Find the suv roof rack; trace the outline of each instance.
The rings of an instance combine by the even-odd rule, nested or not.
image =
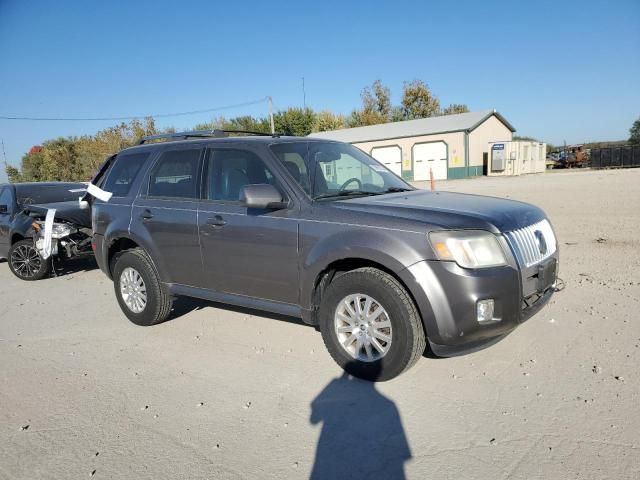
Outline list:
[[[231,134],[240,134],[262,136],[280,137],[280,133],[269,133],[245,130],[229,130],[216,129],[212,130],[204,130],[190,131],[151,135],[142,137],[138,143],[139,146],[150,141],[163,139],[172,140],[194,138],[222,138],[227,137]]]

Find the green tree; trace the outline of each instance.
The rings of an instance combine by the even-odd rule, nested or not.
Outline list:
[[[432,93],[427,85],[421,80],[414,80],[410,82],[405,82],[403,88],[403,93],[401,102],[405,120],[430,117],[438,115],[440,111],[440,102]]]
[[[23,180],[19,169],[11,165],[6,164],[8,165],[5,165],[5,171],[7,175],[9,182],[14,183],[22,182]]]
[[[382,84],[381,80],[376,80],[370,88],[365,88],[362,98],[364,108],[374,112],[382,118],[386,120],[390,119],[392,110],[391,99],[390,100],[391,94],[389,87]]]
[[[252,116],[239,116],[241,117],[236,117],[229,120],[228,124],[225,124],[225,129],[234,130],[239,130],[252,131],[266,133],[270,133],[270,121],[266,118],[255,118]]]
[[[61,138],[45,142],[43,146],[43,152],[42,173],[45,180],[62,181],[76,181],[87,180],[83,176],[83,170],[77,148],[77,142],[75,138]]]
[[[43,152],[44,146],[43,149],[36,152],[29,152],[24,155],[21,160],[21,166],[18,175],[13,174],[21,181],[27,182],[34,181],[42,181],[46,180],[44,171],[43,170],[44,156]]]
[[[194,130],[214,130],[218,129],[223,130],[238,130],[270,133],[270,121],[266,118],[256,118],[248,115],[246,116],[241,116],[228,119],[224,117],[218,117],[211,120],[210,122],[197,124],[194,128]]]
[[[361,93],[362,107],[352,112],[348,121],[348,126],[352,127],[372,125],[390,122],[392,119],[391,93],[389,88],[382,84],[381,80],[376,80],[372,85],[364,88]]]
[[[43,142],[41,150],[25,154],[22,158],[20,168],[7,169],[7,173],[13,181],[86,181],[90,179],[96,170],[106,157],[132,145],[138,142],[142,136],[159,133],[152,118],[146,118],[142,120],[135,120],[104,129],[91,136],[60,138]]]
[[[315,120],[315,115],[312,109],[308,108],[288,108],[287,110],[277,112],[274,116],[274,121],[275,131],[286,135],[301,136],[305,136],[313,131]]]
[[[200,130],[206,130],[211,131],[217,129],[224,129],[227,125],[227,119],[223,116],[218,117],[214,117],[211,121],[207,122],[201,123],[196,124],[193,130],[199,131]]]
[[[630,129],[630,135],[629,140],[628,140],[630,144],[640,144],[640,118],[638,118],[633,124],[631,128]]]
[[[389,121],[394,122],[403,121],[406,119],[403,107],[399,106],[395,106],[392,108],[391,115],[391,120]]]
[[[314,124],[313,131],[320,132],[340,129],[346,127],[346,120],[343,115],[335,114],[329,111],[321,111],[316,114]]]
[[[450,105],[443,109],[442,111],[442,115],[447,115],[465,113],[469,112],[469,107],[465,104],[450,104]]]

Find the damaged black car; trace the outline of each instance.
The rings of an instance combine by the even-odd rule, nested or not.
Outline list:
[[[89,205],[78,200],[86,193],[87,184],[75,183],[48,182],[50,183],[32,183],[0,184],[0,259],[7,259],[11,271],[19,278],[26,281],[32,281],[44,278],[54,271],[54,262],[92,254],[91,245],[91,215]]]

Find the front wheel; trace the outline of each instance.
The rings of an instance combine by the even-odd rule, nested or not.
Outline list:
[[[50,273],[51,269],[51,265],[50,261],[43,259],[36,248],[32,239],[25,239],[17,242],[12,245],[9,251],[9,267],[13,274],[20,279],[26,281],[34,281],[42,279]]]
[[[374,268],[366,267],[347,272],[334,279],[327,288],[320,305],[320,328],[324,342],[333,359],[346,371],[354,376],[373,381],[383,381],[392,379],[412,367],[423,354],[426,344],[425,335],[418,312],[411,298],[404,288],[393,276]]]
[[[113,272],[114,286],[116,297],[123,312],[132,323],[142,326],[150,326],[166,320],[170,312],[173,299],[162,290],[159,278],[151,261],[144,251],[139,248],[121,253],[116,260]]]

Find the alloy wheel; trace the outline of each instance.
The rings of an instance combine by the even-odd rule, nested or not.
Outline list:
[[[145,282],[139,272],[133,268],[127,266],[120,275],[120,292],[123,300],[127,307],[134,313],[139,314],[145,310],[147,303],[147,294]]]
[[[392,342],[392,327],[390,318],[384,307],[376,299],[364,294],[353,294],[345,297],[339,302],[334,315],[334,328],[338,341],[344,350],[354,359],[365,362],[373,362],[379,360],[387,354]]]
[[[34,246],[20,245],[12,252],[11,259],[12,266],[17,274],[22,277],[28,279],[35,277],[40,270],[41,269],[43,260]]]

